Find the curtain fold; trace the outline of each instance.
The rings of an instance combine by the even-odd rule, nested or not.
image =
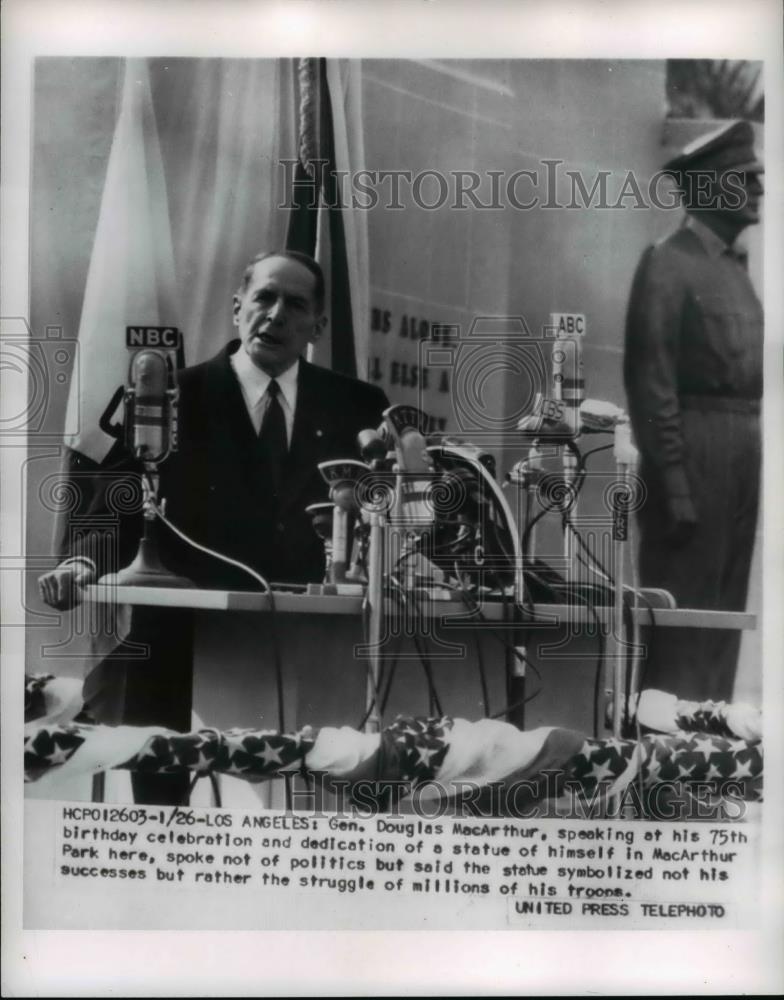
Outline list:
[[[74,430],[65,437],[66,445],[100,464],[114,444],[114,439],[100,428],[99,421],[107,405],[106,388],[110,394],[127,379],[128,355],[125,346],[125,326],[134,324],[179,326],[179,311],[167,192],[153,109],[148,68],[144,59],[128,59],[125,66],[120,111],[111,149],[87,278],[78,334],[78,371],[72,374],[66,425]]]

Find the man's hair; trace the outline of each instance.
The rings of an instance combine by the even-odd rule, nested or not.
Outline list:
[[[314,304],[319,315],[323,313],[325,304],[325,281],[323,272],[317,261],[308,255],[297,251],[282,250],[280,251],[268,251],[257,254],[247,265],[236,293],[239,296],[243,295],[247,289],[253,274],[256,265],[266,259],[278,257],[292,260],[300,264],[308,270],[314,277]]]

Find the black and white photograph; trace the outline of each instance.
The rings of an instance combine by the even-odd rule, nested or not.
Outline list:
[[[781,987],[781,677],[781,337],[782,77],[780,4],[494,4],[356,3],[105,4],[33,2],[4,4],[2,370],[4,853],[15,887],[4,890],[8,995],[296,995],[413,993],[778,992]],[[157,955],[147,969],[121,946],[141,934]]]

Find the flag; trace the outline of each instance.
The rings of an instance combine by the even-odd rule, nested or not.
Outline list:
[[[126,60],[120,110],[110,155],[84,296],[78,336],[81,365],[80,379],[69,399],[66,426],[77,428],[65,444],[100,464],[115,441],[99,427],[99,421],[115,388],[126,381],[129,358],[125,343],[126,325],[177,326],[176,283],[166,187],[146,61],[142,59]]]
[[[95,726],[69,721],[57,703],[63,694],[51,692],[52,677],[26,678],[27,687],[34,687],[44,707],[25,726],[25,771],[28,782],[48,777],[53,795],[59,781],[116,766],[149,773],[220,773],[255,782],[295,771],[343,779],[351,795],[354,783],[361,787],[365,806],[376,782],[380,795],[388,795],[390,783],[397,783],[406,796],[417,787],[419,802],[466,797],[473,807],[495,803],[494,815],[530,815],[529,805],[562,795],[566,787],[594,802],[597,794],[622,795],[639,780],[646,789],[662,783],[688,785],[714,782],[720,794],[722,783],[733,782],[733,799],[761,800],[764,756],[761,742],[727,738],[708,733],[683,732],[676,736],[655,734],[637,740],[595,739],[569,729],[544,727],[522,732],[510,723],[489,719],[472,722],[460,718],[400,716],[380,733],[364,733],[347,726],[318,728],[308,725],[295,732],[235,728],[223,731],[203,728],[189,733],[175,733],[155,727]],[[492,792],[491,798],[477,799],[476,791]],[[657,796],[652,797],[648,806],[658,810]]]
[[[78,504],[64,516],[76,517],[85,510],[91,498],[92,473],[105,459],[116,441],[98,425],[116,389],[126,383],[130,357],[124,342],[126,325],[178,326],[174,258],[164,171],[154,112],[147,61],[135,58],[126,60],[117,122],[111,148],[86,283],[78,333],[80,377],[72,379],[67,411],[65,445],[64,475],[78,494]],[[62,517],[55,525],[55,549],[60,555],[68,548],[68,525]]]
[[[367,225],[364,214],[349,204],[350,183],[340,184],[340,176],[348,178],[364,164],[361,113],[361,91],[358,62],[307,58],[298,60],[299,119],[298,124],[298,155],[293,181],[287,248],[315,256],[324,271],[329,324],[325,332],[309,353],[309,359],[347,375],[366,377],[368,366],[367,324],[369,275]]]

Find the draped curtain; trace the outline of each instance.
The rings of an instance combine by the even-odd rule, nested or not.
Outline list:
[[[279,158],[296,156],[293,64],[287,60],[145,59],[167,191],[180,326],[184,332],[187,364],[205,359],[231,336],[231,297],[246,261],[260,249],[284,245],[287,220],[285,209],[280,208],[282,179]],[[124,59],[41,58],[37,61],[35,77],[33,174],[31,201],[31,318],[34,337],[44,336],[45,327],[60,326],[64,337],[76,338],[124,81]],[[124,342],[124,330],[105,330],[107,344]],[[114,386],[106,386],[107,400]]]

